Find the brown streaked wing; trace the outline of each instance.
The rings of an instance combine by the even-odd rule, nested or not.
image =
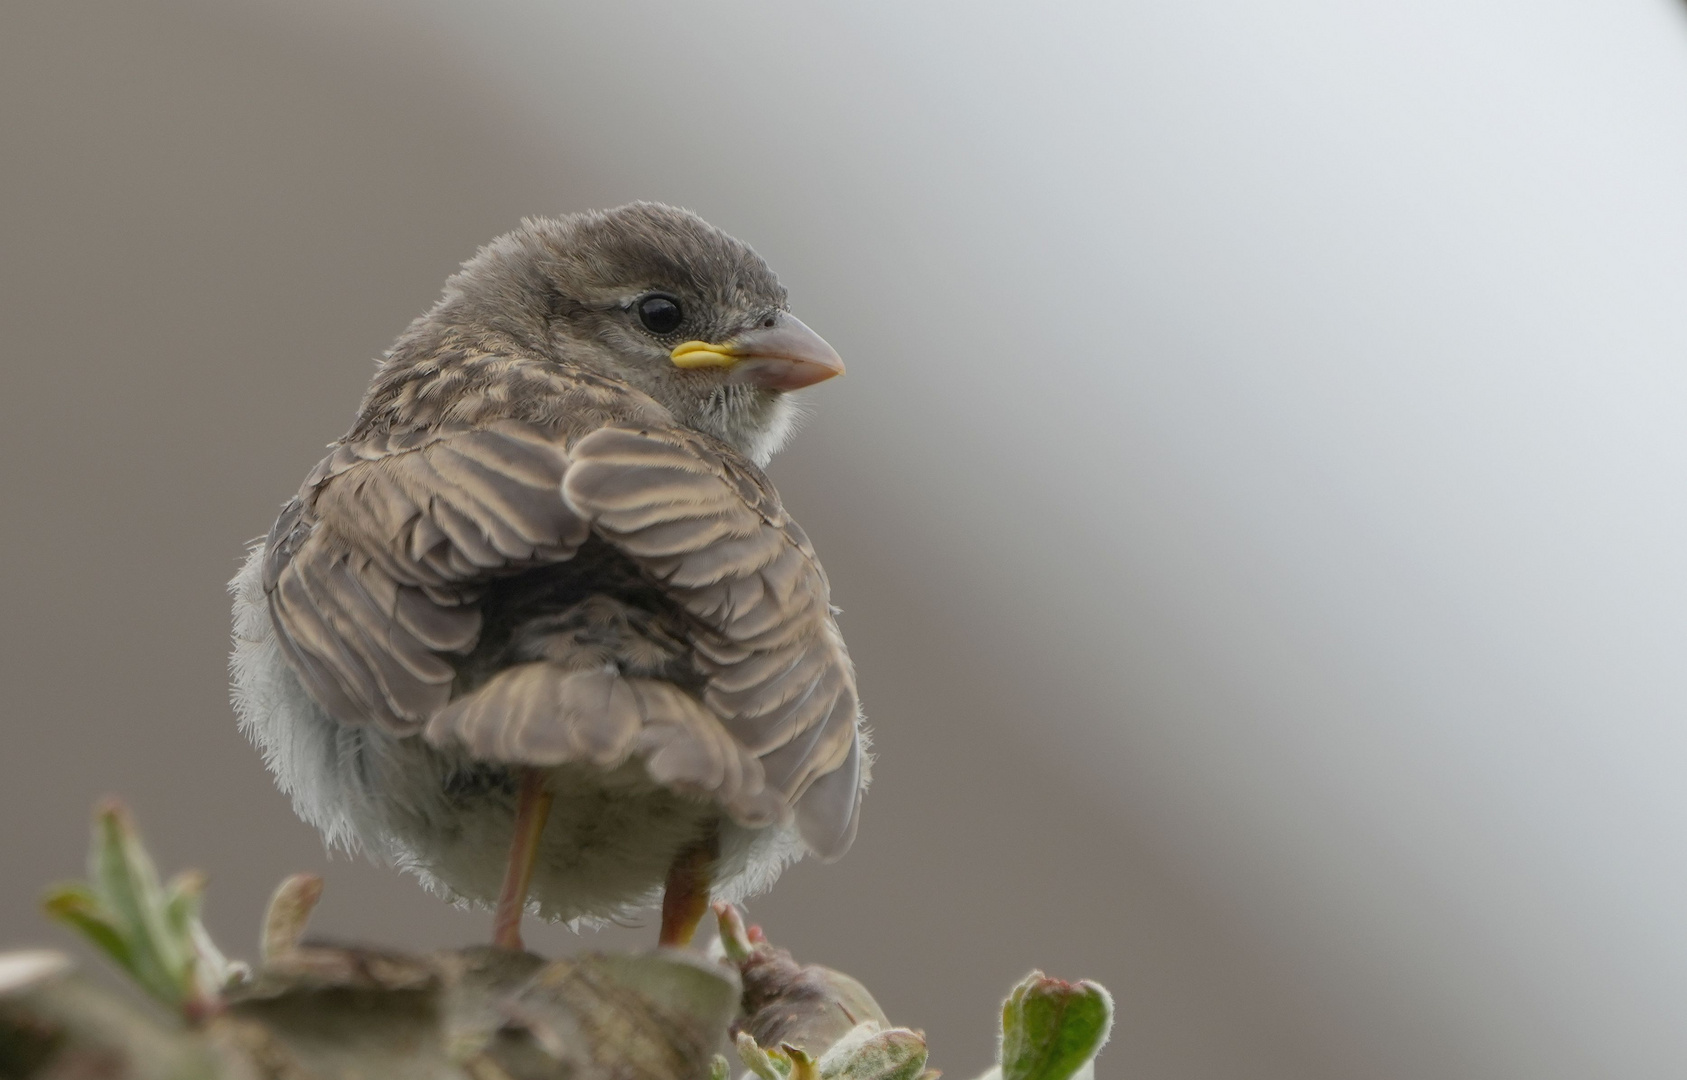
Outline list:
[[[736,740],[760,759],[768,785],[796,807],[796,821],[809,848],[824,858],[840,855],[854,837],[861,758],[853,667],[830,610],[828,581],[806,537],[785,512],[766,477],[729,447],[693,432],[677,429],[606,427],[575,442],[562,488],[566,502],[599,533],[662,584],[696,621],[691,644],[709,681],[702,696]]]
[[[559,487],[568,462],[561,440],[531,426],[505,421],[474,429],[376,437],[340,445],[322,462],[278,520],[267,545],[265,583],[271,617],[284,649],[314,699],[335,718],[353,725],[372,721],[397,732],[414,731],[448,702],[455,673],[443,655],[469,652],[479,636],[480,613],[473,603],[485,585],[499,575],[571,557],[589,533],[586,524],[562,500]]]

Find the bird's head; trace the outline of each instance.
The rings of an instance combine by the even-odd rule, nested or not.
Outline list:
[[[843,372],[839,354],[788,310],[786,291],[764,261],[750,248],[690,212],[656,203],[635,203],[608,211],[525,220],[520,228],[489,243],[449,281],[443,299],[426,320],[433,325],[480,330],[517,343],[524,352],[624,383],[659,401],[680,422],[726,441],[761,463],[779,447],[797,417],[790,393]]]

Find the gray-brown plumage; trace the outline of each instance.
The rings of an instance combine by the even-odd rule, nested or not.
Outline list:
[[[302,814],[333,838],[407,866],[460,900],[490,901],[511,831],[521,770],[538,768],[555,802],[539,843],[531,894],[541,911],[558,918],[608,917],[651,902],[674,856],[705,836],[718,836],[717,896],[758,890],[804,849],[831,859],[853,838],[866,769],[852,667],[829,605],[828,582],[810,545],[759,468],[792,424],[790,391],[841,371],[834,352],[788,313],[785,291],[755,252],[686,212],[648,203],[602,213],[530,221],[480,251],[388,352],[350,430],[312,472],[236,582],[236,697],[244,723]]]

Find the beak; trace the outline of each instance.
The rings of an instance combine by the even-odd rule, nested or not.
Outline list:
[[[738,334],[719,344],[696,341],[681,343],[669,356],[676,366],[688,369],[715,367],[730,369],[729,381],[785,391],[803,388],[844,373],[844,365],[836,351],[823,339],[794,316],[780,311],[770,326],[758,326]]]

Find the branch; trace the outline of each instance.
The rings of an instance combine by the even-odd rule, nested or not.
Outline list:
[[[312,875],[294,875],[279,887],[264,921],[261,962],[255,971],[224,959],[198,919],[203,877],[189,873],[162,885],[126,811],[110,801],[96,811],[89,880],[50,891],[45,908],[113,959],[153,1001],[135,1004],[82,978],[64,955],[48,951],[0,954],[0,1078],[151,1080],[362,1080],[730,1080],[729,1064],[715,1052],[731,1033],[750,1080],[935,1080],[923,1033],[892,1025],[866,988],[849,976],[817,965],[801,966],[729,905],[717,905],[722,956],[672,949],[627,955],[589,953],[563,961],[489,947],[413,954],[311,942],[302,935],[323,883]],[[1111,1024],[1111,1000],[1096,983],[1065,983],[1032,973],[1005,1004],[1001,1063],[985,1080],[1084,1080]]]

